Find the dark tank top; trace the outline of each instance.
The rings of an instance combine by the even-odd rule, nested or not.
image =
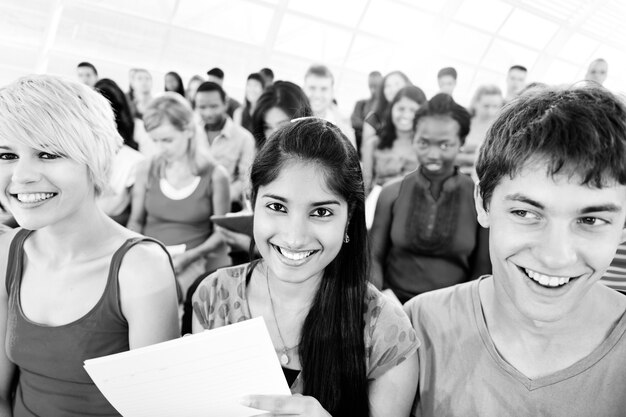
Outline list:
[[[13,408],[13,417],[32,416],[56,417],[101,416],[120,416],[100,392],[83,368],[84,360],[129,350],[128,337],[128,324],[122,313],[119,295],[118,274],[121,262],[126,252],[135,245],[144,241],[158,242],[148,238],[140,237],[127,240],[113,255],[104,292],[94,307],[84,316],[70,323],[59,326],[50,326],[34,323],[23,314],[20,301],[20,292],[24,263],[24,242],[33,231],[20,230],[11,243],[7,267],[6,286],[8,297],[8,314],[5,345],[7,357],[20,368]]]

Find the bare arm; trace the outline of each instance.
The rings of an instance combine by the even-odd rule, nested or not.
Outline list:
[[[370,238],[371,256],[372,265],[371,270],[371,281],[379,290],[383,288],[384,274],[384,266],[389,248],[391,243],[390,239],[391,227],[393,216],[392,212],[393,204],[398,196],[401,180],[396,180],[384,186],[381,192],[377,202],[373,224],[369,234]]]
[[[14,364],[9,360],[6,351],[6,339],[8,308],[8,296],[5,285],[0,288],[0,341],[2,341],[2,349],[0,349],[0,417],[8,417],[12,416],[11,399],[12,382],[16,368]],[[1,283],[5,284],[8,257],[10,243],[17,232],[16,228],[0,235],[0,273],[3,278]]]
[[[146,214],[145,205],[145,198],[148,181],[148,177],[150,165],[150,161],[146,160],[139,164],[137,168],[135,183],[132,188],[131,209],[131,213],[127,224],[127,228],[138,233],[142,233],[145,221]]]
[[[417,352],[413,354],[400,364],[394,367],[372,382],[369,388],[370,416],[375,417],[391,416],[408,417],[410,414],[417,390],[419,375],[419,360]]]
[[[242,125],[242,118],[243,106],[242,106],[235,109],[233,115],[233,119],[234,123],[240,126]]]
[[[378,136],[374,136],[367,139],[363,139],[362,144],[362,168],[365,191],[366,195],[369,194],[373,185],[373,179],[375,174],[374,170],[375,162],[374,152],[378,141]]]
[[[252,135],[246,135],[242,148],[242,152],[238,162],[237,171],[238,175],[236,179],[234,179],[230,186],[230,197],[231,201],[241,201],[242,196],[247,190],[249,186],[250,170],[255,154],[255,142]]]
[[[167,254],[161,247],[153,243],[142,243],[130,249],[124,258],[119,274],[120,295],[122,311],[128,323],[129,331],[129,348],[133,349],[180,337],[176,283],[172,267]]]

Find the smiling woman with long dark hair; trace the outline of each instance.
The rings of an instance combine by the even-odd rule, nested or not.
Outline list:
[[[289,397],[251,396],[248,406],[269,411],[272,415],[343,416],[408,416],[417,380],[415,352],[419,345],[400,306],[388,300],[367,282],[367,234],[365,226],[363,180],[356,150],[335,125],[317,118],[305,118],[288,124],[272,135],[256,157],[251,173],[255,241],[262,259],[254,263],[221,270],[205,279],[194,295],[194,332],[222,326],[259,316],[264,318],[286,377],[294,394],[303,394]]]

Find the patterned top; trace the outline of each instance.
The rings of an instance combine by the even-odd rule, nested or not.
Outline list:
[[[373,286],[369,284],[365,300],[367,307],[364,317],[364,337],[366,352],[367,377],[370,382],[381,376],[390,369],[398,365],[417,350],[420,344],[406,314],[403,311],[400,305],[388,300]],[[195,292],[193,298],[193,309],[197,319],[205,329],[213,329],[252,318],[246,296],[246,276],[251,264],[246,264],[219,270],[204,279]],[[291,387],[292,393],[302,393],[303,383],[301,373]]]

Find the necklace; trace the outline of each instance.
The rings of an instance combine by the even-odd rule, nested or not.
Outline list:
[[[282,346],[280,358],[280,361],[283,366],[286,366],[290,361],[288,354],[288,352],[298,347],[298,344],[292,347],[287,347],[282,336],[278,322],[272,297],[270,289],[269,282],[268,272],[269,268],[266,268],[266,278],[267,288],[274,320]]]

